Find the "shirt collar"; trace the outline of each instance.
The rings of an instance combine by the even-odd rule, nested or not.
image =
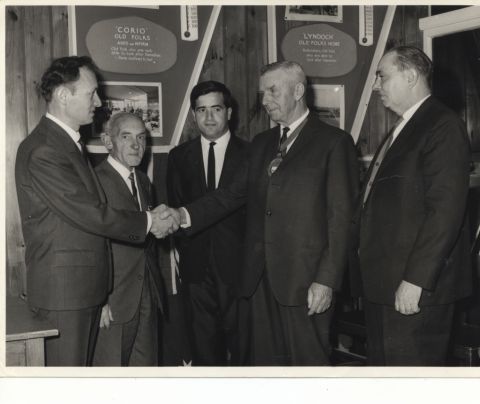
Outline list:
[[[122,177],[126,182],[129,178],[130,173],[133,172],[135,176],[135,168],[131,169],[133,170],[131,171],[112,157],[110,154],[107,159],[107,161]]]
[[[287,137],[294,132],[297,127],[306,119],[309,113],[309,109],[307,109],[305,113],[296,120],[293,122],[288,126],[289,130],[287,134]],[[284,125],[280,125],[280,132],[282,133],[285,127]]]
[[[216,146],[225,147],[226,147],[230,139],[231,135],[229,130],[226,131],[226,132],[217,139],[213,141],[216,143]],[[209,146],[209,145],[212,141],[207,139],[202,135],[201,136],[201,141],[204,146]]]
[[[48,112],[47,112],[45,116],[49,119],[56,123],[59,126],[71,137],[73,141],[77,144],[81,137],[80,136],[79,132],[74,130],[66,124],[53,115]]]
[[[414,114],[427,98],[431,96],[430,95],[429,93],[428,95],[419,101],[403,113],[402,117],[404,122],[406,123]]]

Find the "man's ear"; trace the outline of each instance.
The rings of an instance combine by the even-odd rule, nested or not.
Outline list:
[[[56,99],[59,103],[64,104],[65,104],[68,98],[71,94],[71,92],[67,87],[63,85],[60,85],[54,89],[52,94],[54,99]]]
[[[110,135],[106,133],[102,133],[101,136],[101,138],[102,142],[107,149],[108,150],[110,151],[113,147],[113,144]]]
[[[407,82],[410,88],[414,87],[417,83],[419,79],[419,75],[417,71],[414,69],[407,69],[404,71],[405,77],[406,75]]]
[[[228,108],[227,109],[227,120],[230,121],[232,113],[232,108],[230,107]]]
[[[194,110],[190,108],[190,112],[191,111],[194,122],[197,123],[196,119],[195,112]]]
[[[295,85],[294,96],[296,101],[298,101],[303,97],[304,97],[306,89],[303,83],[298,83]]]

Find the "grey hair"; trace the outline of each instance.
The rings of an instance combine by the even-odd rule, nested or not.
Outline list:
[[[306,89],[307,85],[307,79],[304,71],[301,65],[295,62],[291,61],[279,61],[281,62],[276,62],[266,65],[261,68],[261,76],[262,76],[269,72],[280,70],[282,70],[290,74],[298,80],[296,81],[303,84]]]
[[[135,119],[142,123],[143,126],[145,126],[143,121],[138,115],[128,112],[119,112],[121,113],[114,114],[108,121],[105,128],[105,132],[110,136],[115,136],[118,134],[121,123],[129,119]]]

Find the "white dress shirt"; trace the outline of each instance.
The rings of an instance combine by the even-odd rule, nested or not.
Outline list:
[[[224,134],[214,141],[216,144],[214,145],[215,163],[215,188],[217,188],[223,167],[225,156],[226,151],[231,135],[229,129]],[[208,178],[208,157],[211,140],[206,139],[202,134],[201,139],[201,143],[203,160],[204,168],[205,178]]]
[[[288,126],[289,130],[287,133],[287,140],[295,130],[307,117],[309,113],[309,112],[308,108],[307,110],[303,115],[293,122]],[[287,147],[287,153],[291,147],[296,140],[296,137]],[[282,135],[284,127],[286,126],[280,125],[280,132]]]
[[[403,128],[408,122],[414,114],[427,98],[431,96],[429,94],[411,107],[402,114],[402,121],[395,129],[392,135],[392,143],[394,142]]]
[[[80,143],[79,145],[79,141],[81,137],[78,131],[73,130],[73,129],[66,124],[61,121],[53,115],[47,112],[45,116],[49,119],[51,120],[61,127],[72,139],[75,143],[78,149],[82,152],[82,149]]]
[[[129,189],[133,196],[131,182],[129,178],[129,174],[133,172],[134,176],[139,205],[142,211],[142,204],[139,190],[138,186],[138,182],[135,167],[131,171],[119,162],[109,155],[107,161],[120,175]]]

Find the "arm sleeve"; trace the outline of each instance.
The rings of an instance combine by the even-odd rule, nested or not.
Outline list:
[[[353,210],[353,204],[358,193],[359,181],[358,164],[352,138],[348,135],[344,135],[337,141],[329,157],[327,172],[328,177],[326,190],[327,206],[328,246],[325,250],[318,267],[315,281],[335,289],[339,289],[341,285],[343,274],[347,264],[347,248]]]
[[[130,242],[141,242],[145,240],[147,225],[147,218],[145,212],[139,212],[114,209],[100,199],[96,187],[89,189],[87,185],[88,181],[95,184],[91,178],[96,173],[88,171],[76,169],[69,156],[60,154],[50,147],[39,147],[32,153],[27,167],[32,180],[32,186],[35,192],[43,202],[50,210],[72,226],[86,232],[95,234],[114,239]]]

